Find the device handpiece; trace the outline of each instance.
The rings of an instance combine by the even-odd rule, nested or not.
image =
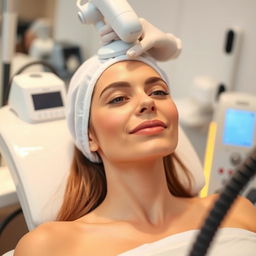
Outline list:
[[[143,29],[138,17],[132,8],[126,0],[92,0],[92,2],[100,11],[103,15],[105,19],[108,23],[122,40],[128,43],[135,42],[141,35]]]
[[[89,0],[86,4],[82,4],[82,0],[78,0],[77,5],[80,10],[78,14],[80,19],[83,23],[90,24],[95,24],[98,29],[103,26],[103,22],[108,23],[116,33],[122,41],[128,43],[132,43],[136,42],[143,33],[143,29],[138,17],[132,8],[126,0]]]

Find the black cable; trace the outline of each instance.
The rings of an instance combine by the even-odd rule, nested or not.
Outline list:
[[[202,256],[206,255],[208,249],[218,228],[218,227],[234,201],[253,176],[256,174],[256,146],[252,152],[244,162],[237,170],[234,174],[231,179],[224,188],[219,197],[216,201],[213,207],[205,221],[203,226],[200,231],[195,241],[189,254],[189,256]]]
[[[45,61],[39,60],[38,61],[34,61],[27,64],[23,66],[17,71],[15,73],[13,76],[13,77],[19,74],[20,74],[28,68],[28,67],[36,65],[41,65],[47,68],[52,72],[58,76],[58,72],[56,70],[52,65]]]
[[[2,81],[3,85],[2,94],[2,100],[3,106],[6,101],[7,101],[6,97],[6,93],[9,89],[9,83],[10,71],[11,67],[10,63],[3,63],[2,70]]]
[[[5,218],[0,224],[0,237],[1,235],[8,224],[17,216],[22,213],[22,209],[20,208],[19,208]]]
[[[37,61],[34,61],[27,64],[23,66],[10,78],[9,82],[6,81],[5,84],[8,84],[8,86],[5,85],[3,92],[3,105],[6,105],[8,100],[11,86],[13,79],[15,76],[20,74],[26,70],[28,68],[35,65],[41,65],[45,67],[53,73],[58,76],[59,76],[58,72],[56,70],[53,66],[46,62],[41,60]]]

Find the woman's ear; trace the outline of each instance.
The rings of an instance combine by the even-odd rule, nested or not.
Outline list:
[[[99,149],[99,148],[95,134],[95,133],[92,128],[91,130],[90,128],[89,133],[89,145],[90,151],[95,152]]]

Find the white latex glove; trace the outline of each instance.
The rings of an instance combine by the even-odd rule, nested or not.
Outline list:
[[[147,52],[154,58],[159,61],[164,61],[178,57],[180,53],[182,48],[182,44],[180,39],[169,33],[165,33],[142,18],[139,19],[143,27],[143,33],[136,45],[131,48],[127,51],[127,55],[131,57],[135,57]],[[100,33],[101,39],[104,45],[109,43],[114,40],[119,40],[120,38],[118,36],[109,25],[105,25],[102,29]]]

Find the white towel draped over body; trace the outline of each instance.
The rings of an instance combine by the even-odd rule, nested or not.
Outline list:
[[[217,233],[208,251],[207,256],[256,256],[256,233],[246,230],[238,228],[220,228]],[[192,245],[199,231],[200,230],[191,230],[188,231],[172,235],[152,243],[145,244],[136,248],[123,253],[117,256],[187,256],[190,251]]]

